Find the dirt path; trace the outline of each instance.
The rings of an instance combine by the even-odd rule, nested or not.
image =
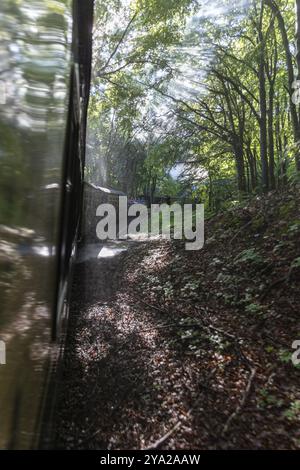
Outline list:
[[[200,444],[200,434],[207,433],[204,426],[193,423],[195,410],[191,407],[194,394],[191,383],[200,379],[196,370],[194,378],[192,369],[185,370],[180,351],[174,342],[174,333],[168,325],[171,319],[165,312],[148,306],[128,292],[126,283],[122,277],[126,263],[137,249],[147,249],[145,243],[130,243],[123,252],[124,246],[106,247],[102,258],[96,258],[100,248],[90,245],[80,252],[75,272],[62,388],[57,413],[56,444],[58,448],[117,449],[158,447],[189,448]],[[200,381],[206,387],[210,379],[204,372]]]
[[[235,448],[300,449],[299,372],[286,357],[300,324],[297,313],[283,311],[278,303],[271,294],[264,302],[265,316],[258,312],[245,312],[244,304],[226,301],[232,289],[236,289],[236,283],[220,281],[236,272],[241,278],[240,295],[265,281],[265,274],[253,277],[251,265],[236,267],[236,247],[228,244],[228,248],[208,242],[206,249],[199,252],[186,252],[183,244],[164,241],[148,241],[104,246],[99,255],[99,246],[87,246],[80,252],[74,278],[69,330],[61,391],[57,412],[56,441],[57,448],[78,449],[230,449]],[[287,291],[294,310],[298,304],[296,283],[292,283]],[[246,269],[250,271],[245,277],[240,274]]]

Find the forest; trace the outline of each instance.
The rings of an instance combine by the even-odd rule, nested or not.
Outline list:
[[[95,14],[93,76],[90,100],[85,179],[97,186],[116,189],[134,200],[203,203],[205,207],[205,242],[203,248],[193,251],[186,250],[184,240],[148,238],[137,240],[118,240],[96,245],[94,259],[91,244],[85,244],[75,271],[64,379],[65,387],[58,409],[57,446],[61,448],[169,450],[180,449],[300,449],[300,292],[300,189],[299,182],[300,160],[300,1],[286,0],[97,0]]]
[[[94,37],[93,85],[90,104],[87,176],[92,181],[120,189],[131,197],[142,195],[151,203],[155,194],[205,203],[207,211],[215,212],[233,205],[240,200],[254,194],[282,188],[297,179],[300,168],[299,144],[300,138],[299,90],[300,78],[300,2],[296,1],[297,15],[294,0],[233,1],[164,0],[108,1],[99,0],[96,4],[96,23]]]

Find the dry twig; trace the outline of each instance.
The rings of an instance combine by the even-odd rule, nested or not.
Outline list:
[[[241,402],[238,405],[235,410],[228,418],[223,428],[222,432],[222,436],[223,436],[227,433],[230,426],[232,422],[241,411],[245,404],[250,394],[253,381],[256,374],[256,370],[255,368],[251,368],[249,379],[247,383],[247,385],[243,394]]]

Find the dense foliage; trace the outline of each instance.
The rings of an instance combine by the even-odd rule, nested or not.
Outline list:
[[[300,118],[298,100],[299,67],[297,18],[294,0],[213,0],[130,0],[98,0],[96,10],[93,86],[89,118],[89,141],[87,165],[87,176],[92,181],[120,188],[133,198],[143,193],[150,203],[156,194],[194,199],[205,202],[213,212],[249,194],[282,187],[291,179],[296,179],[300,168],[298,144],[300,140]],[[296,2],[297,12],[300,8],[299,0]]]

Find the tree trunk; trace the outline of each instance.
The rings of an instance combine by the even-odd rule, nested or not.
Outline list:
[[[258,28],[258,35],[260,51],[259,56],[259,92],[260,114],[260,155],[262,171],[262,185],[263,191],[267,191],[269,188],[269,176],[267,148],[267,116],[266,93],[266,88],[265,65],[265,51],[263,34],[262,29],[264,2],[263,0],[261,3],[261,9],[260,20]]]
[[[251,190],[253,191],[256,189],[257,185],[256,171],[255,164],[255,158],[252,151],[251,152],[251,148],[250,144],[248,145],[247,146],[247,151],[246,151],[250,174]]]
[[[300,171],[300,159],[299,150],[300,134],[299,119],[297,111],[297,107],[293,101],[292,98],[294,91],[293,85],[294,81],[293,58],[289,46],[289,41],[285,24],[283,17],[276,3],[272,0],[265,0],[266,5],[270,7],[277,19],[278,24],[285,52],[286,65],[287,69],[288,77],[288,86],[290,102],[290,110],[292,122],[294,138],[294,141],[298,150],[296,151],[295,156],[295,161],[297,170]],[[299,25],[298,21],[299,15],[299,0],[296,0],[297,16],[297,41],[299,36]]]
[[[209,172],[209,185],[208,200],[209,210],[212,211],[213,211],[213,188],[212,177],[210,171]]]
[[[273,134],[274,121],[273,117],[274,113],[274,88],[273,84],[270,84],[269,94],[269,98],[268,121],[268,134],[269,156],[269,180],[271,189],[276,189],[275,171],[275,167],[274,146],[274,132]]]
[[[235,142],[233,145],[234,154],[235,158],[237,175],[237,181],[238,189],[239,193],[245,193],[247,190],[246,180],[245,173],[245,168],[243,151],[243,147],[240,142]]]
[[[300,0],[296,0],[296,26],[295,40],[296,48],[296,54],[297,72],[297,80],[300,80]]]

